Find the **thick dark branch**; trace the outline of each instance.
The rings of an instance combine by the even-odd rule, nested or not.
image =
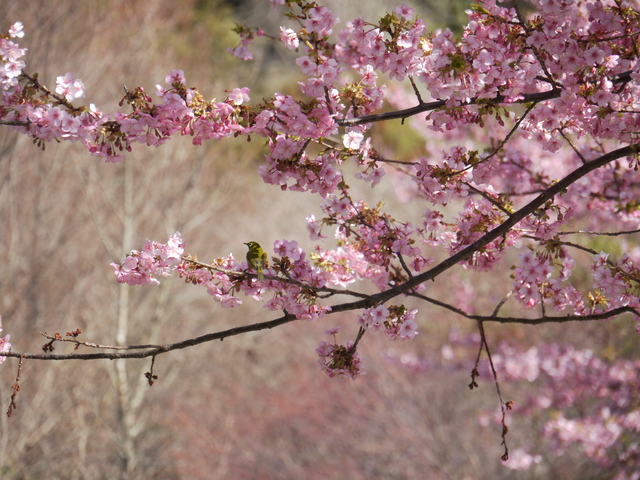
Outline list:
[[[398,119],[404,119],[429,111],[435,110],[444,107],[447,101],[445,99],[432,102],[424,103],[407,109],[396,111],[374,114],[360,117],[344,119],[338,119],[337,122],[341,127],[349,127],[377,122]],[[509,101],[509,104],[520,103],[538,102],[560,97],[561,89],[554,89],[544,92],[539,92],[523,95],[523,98],[515,101]],[[467,102],[463,102],[461,106],[480,104],[500,104],[506,102],[507,97],[498,94],[495,98],[489,100],[485,98],[479,99],[474,97]]]
[[[433,102],[421,103],[417,106],[402,110],[369,115],[355,118],[343,119],[336,120],[338,124],[343,127],[348,127],[395,119],[405,119],[424,112],[438,109],[446,105],[446,100],[439,100]],[[562,89],[554,88],[544,92],[538,92],[523,94],[522,98],[514,101],[509,99],[509,104],[516,103],[520,104],[533,102],[535,103],[560,97]],[[497,95],[493,99],[479,98],[475,97],[466,102],[462,103],[462,106],[478,104],[501,104],[507,102],[507,97],[501,95]],[[631,72],[629,71],[611,77],[612,83],[623,83],[629,81]]]
[[[471,258],[473,254],[498,238],[504,236],[519,222],[534,212],[552,198],[589,173],[617,159],[636,154],[640,148],[640,144],[634,144],[608,153],[578,168],[551,186],[530,202],[507,218],[504,222],[494,229],[488,232],[476,241],[427,271],[411,278],[406,282],[390,289],[371,296],[370,299],[332,306],[332,312],[345,311],[370,307],[377,304],[385,302],[397,296],[410,291],[419,284],[432,280],[453,266]]]

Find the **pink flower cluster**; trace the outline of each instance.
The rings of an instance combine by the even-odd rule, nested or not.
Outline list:
[[[382,305],[373,308],[365,309],[362,314],[358,316],[358,325],[370,331],[383,331],[393,340],[404,340],[414,338],[417,334],[418,325],[415,321],[416,309],[408,310],[404,306],[398,307],[392,306],[387,308]]]
[[[541,344],[528,348],[509,342],[502,342],[492,348],[492,357],[502,391],[519,391],[518,399],[511,407],[512,415],[527,417],[536,416],[534,423],[539,425],[540,434],[549,440],[554,455],[561,456],[569,449],[581,448],[587,458],[604,468],[617,471],[617,479],[633,479],[640,459],[640,446],[637,441],[640,436],[640,408],[637,402],[637,392],[640,387],[640,361],[621,358],[605,361],[594,351],[557,343]],[[443,347],[442,358],[453,368],[468,371],[468,362],[461,355],[462,351],[476,352],[479,340],[478,335],[462,335],[452,330],[449,343]],[[509,460],[503,464],[514,471],[534,468],[532,476],[539,472],[535,467],[542,459],[539,441],[527,443],[509,450]],[[425,357],[407,362],[397,362],[414,372],[417,366],[438,364]],[[479,374],[488,380],[493,379],[488,360],[482,360],[478,368]],[[478,419],[482,425],[488,425],[492,416],[482,412]],[[502,411],[495,409],[493,419],[499,425],[502,421]],[[510,421],[512,426],[521,423],[516,417]]]
[[[363,201],[354,203],[345,191],[341,197],[334,195],[328,196],[321,205],[327,217],[323,220],[326,225],[336,225],[336,238],[342,246],[337,250],[320,253],[322,260],[339,265],[330,269],[342,276],[342,283],[349,282],[345,275],[350,275],[352,279],[367,278],[373,280],[380,289],[387,288],[390,280],[395,275],[393,259],[402,257],[411,269],[418,272],[432,260],[424,256],[416,244],[415,234],[416,230],[411,222],[396,223],[389,214],[381,212],[379,208],[372,208]]]
[[[57,77],[56,98],[52,98],[47,90],[39,90],[40,96],[28,92],[38,92],[39,84],[37,79],[26,76],[23,72],[25,64],[19,59],[25,52],[13,42],[0,36],[0,55],[3,61],[0,73],[0,83],[3,93],[3,101],[0,107],[0,121],[21,132],[43,142],[62,140],[83,143],[92,154],[111,162],[120,161],[123,157],[119,152],[130,151],[133,143],[142,143],[148,146],[160,146],[176,133],[194,136],[193,144],[199,145],[206,140],[224,138],[243,131],[238,110],[242,104],[249,101],[249,88],[235,88],[225,102],[207,103],[192,89],[186,89],[183,71],[175,70],[165,79],[170,88],[157,86],[157,94],[163,100],[155,105],[141,87],[127,94],[125,100],[134,107],[134,112],[127,114],[119,112],[106,116],[92,104],[87,107],[73,107],[70,102],[86,95],[82,80],[74,79],[71,73]]]
[[[84,98],[85,94],[85,90],[83,82],[77,79],[74,79],[71,73],[67,73],[64,77],[62,76],[57,77],[56,84],[56,93],[63,96],[67,101],[71,102],[78,98]]]
[[[150,240],[146,240],[141,251],[133,250],[125,259],[122,264],[111,263],[119,283],[125,283],[133,285],[160,284],[159,280],[153,276],[168,277],[172,269],[180,260],[184,252],[184,243],[179,232],[170,236],[166,244],[157,243]]]
[[[595,256],[591,269],[593,273],[593,286],[597,293],[600,303],[599,307],[602,309],[618,308],[623,306],[640,307],[640,267],[632,262],[628,255],[624,255],[616,262],[608,263],[608,254],[602,252]]]
[[[554,271],[549,260],[541,256],[536,256],[533,252],[529,251],[519,255],[519,265],[515,268],[513,276],[514,280],[514,293],[521,304],[528,308],[532,308],[540,303],[544,294],[544,287],[549,285],[549,282]]]
[[[224,307],[232,308],[243,303],[236,295],[239,291],[264,303],[265,308],[276,311],[285,311],[301,319],[311,320],[322,316],[331,310],[329,306],[320,305],[318,296],[312,289],[326,287],[328,275],[308,261],[305,252],[299,248],[297,242],[282,240],[274,242],[274,252],[279,256],[277,265],[263,269],[266,276],[277,276],[279,272],[285,275],[284,281],[268,279],[261,281],[244,273],[250,268],[246,262],[238,263],[232,255],[215,259],[211,264],[204,264],[189,256],[183,257],[184,247],[179,232],[171,236],[166,245],[147,240],[142,252],[133,251],[126,258],[122,265],[112,264],[116,275],[121,283],[135,284],[160,283],[154,275],[168,277],[173,269],[188,283],[205,287],[210,295]],[[273,297],[265,299],[266,292],[273,292]]]
[[[253,55],[248,46],[253,45],[254,37],[262,37],[265,33],[260,29],[254,29],[240,25],[235,28],[235,32],[240,36],[241,40],[240,44],[233,49],[228,48],[227,51],[236,57],[244,61],[253,60]]]
[[[18,44],[6,38],[0,37],[0,57],[3,63],[0,69],[0,85],[4,91],[14,87],[18,84],[18,78],[22,71],[25,65],[24,61],[20,60],[24,55],[27,50],[19,48]],[[23,27],[22,22],[17,22],[9,29],[9,38],[20,38],[24,36]]]

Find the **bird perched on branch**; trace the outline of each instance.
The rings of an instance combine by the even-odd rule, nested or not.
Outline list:
[[[257,242],[249,241],[251,242],[244,243],[249,249],[246,255],[247,262],[250,267],[254,268],[257,272],[258,279],[262,281],[265,279],[263,272],[263,268],[265,268],[267,264],[267,254]]]

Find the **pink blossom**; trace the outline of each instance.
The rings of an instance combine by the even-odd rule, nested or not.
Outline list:
[[[331,34],[333,25],[339,20],[328,8],[321,6],[319,7],[314,7],[309,10],[307,18],[305,21],[305,28],[310,33],[317,33],[319,38],[323,38]]]
[[[170,271],[174,268],[184,252],[184,243],[179,232],[170,236],[167,244],[161,244],[147,240],[144,244],[142,251],[133,250],[125,259],[121,265],[114,263],[111,264],[119,283],[127,283],[132,285],[159,284],[160,282],[153,275],[166,277],[170,275]]]
[[[329,336],[336,335],[339,333],[340,327],[333,327],[323,333],[327,334],[325,335],[331,335]]]
[[[9,32],[10,37],[15,38],[22,38],[24,35],[23,26],[22,22],[16,22],[10,27]]]
[[[249,101],[249,95],[250,89],[246,87],[241,88],[236,88],[231,92],[229,96],[229,100],[235,105],[240,105]]]
[[[170,74],[165,77],[165,82],[169,85],[173,86],[174,84],[185,85],[186,81],[184,73],[182,70],[173,69]]]
[[[396,7],[395,10],[396,15],[400,16],[406,20],[412,20],[413,17],[415,13],[414,12],[413,8],[412,8],[405,4]]]
[[[280,36],[281,40],[285,45],[288,49],[293,50],[297,49],[299,45],[299,40],[297,35],[294,30],[280,26],[281,34]]]
[[[12,346],[10,342],[9,343],[10,337],[11,336],[7,334],[2,338],[0,338],[0,353],[10,352]],[[6,357],[0,355],[0,363],[1,365],[4,361]],[[2,330],[2,318],[0,315],[0,333]]]
[[[371,183],[371,188],[373,188],[380,182],[382,178],[386,173],[383,168],[375,168],[368,173],[358,173],[354,176],[367,182]]]
[[[76,79],[74,79],[71,73],[67,73],[64,77],[62,76],[58,76],[57,79],[56,93],[64,96],[68,101],[72,101],[77,98],[84,98],[85,94],[83,81]]]
[[[244,61],[248,61],[253,59],[253,54],[249,49],[247,43],[242,43],[236,47],[232,49],[228,48],[227,51],[236,57]]]
[[[316,220],[315,215],[311,215],[306,218],[307,222],[307,227],[309,231],[310,235],[310,239],[313,241],[326,238],[326,236],[321,233],[321,226]]]
[[[354,150],[358,150],[364,138],[363,133],[353,130],[351,130],[344,135],[343,139],[343,143],[346,148]]]

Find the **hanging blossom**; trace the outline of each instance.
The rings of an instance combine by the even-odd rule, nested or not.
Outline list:
[[[319,356],[318,360],[321,370],[325,372],[329,377],[344,376],[348,376],[354,379],[358,376],[366,373],[362,367],[362,362],[357,353],[357,351],[354,347],[354,342],[350,341],[345,345],[337,344],[324,341],[320,341],[316,352]],[[334,327],[324,333],[335,337],[339,331],[339,327]]]

